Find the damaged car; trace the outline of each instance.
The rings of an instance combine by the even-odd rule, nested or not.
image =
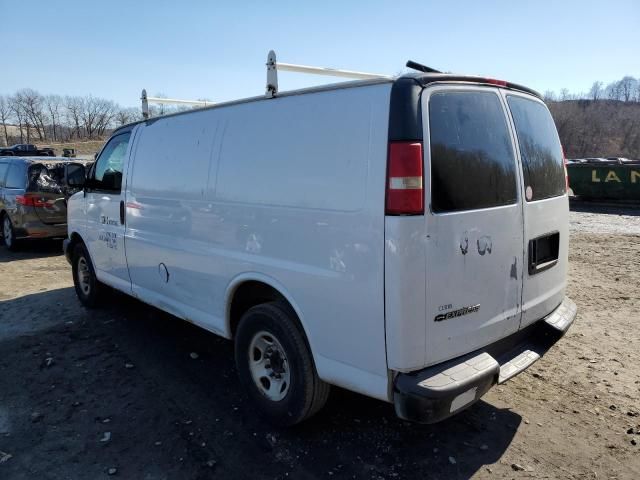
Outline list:
[[[58,238],[67,236],[67,199],[82,188],[86,174],[86,170],[92,162],[58,157],[0,157],[0,228],[5,247],[11,250],[17,249],[23,240],[34,238]]]

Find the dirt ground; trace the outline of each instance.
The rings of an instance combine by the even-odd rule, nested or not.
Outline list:
[[[480,403],[442,423],[425,427],[397,420],[390,405],[335,388],[326,408],[309,422],[289,430],[276,430],[255,417],[236,380],[231,343],[117,293],[112,295],[108,308],[86,312],[75,299],[69,267],[60,251],[60,243],[36,242],[14,255],[0,248],[0,479],[84,479],[115,478],[139,479],[270,478],[369,478],[517,478],[640,479],[640,220],[639,211],[598,213],[572,211],[569,294],[579,306],[579,316],[570,331],[544,358],[515,379],[490,391]]]

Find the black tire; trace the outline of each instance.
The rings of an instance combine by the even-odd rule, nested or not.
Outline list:
[[[0,218],[0,228],[2,232],[3,243],[8,250],[13,251],[17,251],[19,247],[20,243],[15,237],[15,232],[10,218],[8,214],[4,213]]]
[[[251,401],[257,406],[259,413],[276,426],[291,426],[301,422],[318,412],[327,401],[331,386],[318,378],[311,353],[297,320],[295,313],[286,305],[280,302],[273,302],[259,305],[251,308],[242,316],[235,337],[235,357],[239,378]],[[277,342],[284,352],[289,372],[289,386],[283,399],[276,401],[268,397],[253,378],[250,363],[254,354],[249,350],[255,337],[265,332],[275,338]]]
[[[99,306],[104,295],[104,286],[96,277],[92,262],[85,245],[82,243],[77,243],[73,249],[72,262],[72,271],[75,290],[80,301],[86,308],[94,308]],[[81,278],[80,271],[84,272],[85,277]]]

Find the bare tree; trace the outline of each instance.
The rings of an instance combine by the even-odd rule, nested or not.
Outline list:
[[[622,91],[621,86],[619,81],[608,84],[605,90],[607,98],[611,100],[618,100],[618,101],[622,99]]]
[[[3,95],[0,95],[0,120],[2,123],[4,134],[4,145],[7,146],[9,145],[9,139],[7,126],[10,116],[11,111],[9,105],[7,98]]]
[[[73,96],[67,96],[64,100],[65,113],[67,124],[70,130],[70,139],[75,134],[77,138],[81,138],[81,121],[83,106],[83,100],[81,97]]]
[[[27,142],[31,141],[30,140],[30,128],[28,122],[24,113],[23,107],[21,102],[17,95],[13,95],[8,98],[9,109],[11,113],[17,121],[18,130],[19,130],[20,143],[24,143],[25,133],[26,129],[26,134]]]
[[[570,93],[568,89],[566,88],[562,88],[560,91],[560,101],[565,101],[570,99]]]
[[[58,95],[48,95],[44,98],[44,102],[49,115],[49,120],[51,121],[52,135],[54,141],[58,141],[58,134],[57,127],[59,124],[61,115],[60,111],[62,104],[62,98]]]
[[[89,139],[102,135],[111,123],[117,110],[114,102],[89,96],[83,100],[82,104],[81,117],[82,123],[86,134]]]
[[[16,93],[17,101],[21,103],[23,112],[28,121],[34,128],[40,140],[45,140],[45,121],[46,115],[44,109],[44,104],[43,97],[36,91],[32,89],[22,89]]]
[[[619,86],[621,95],[625,102],[628,102],[633,99],[633,95],[636,85],[636,78],[629,76],[625,76],[621,81],[620,79]]]
[[[595,101],[599,100],[602,96],[603,86],[603,82],[599,81],[595,81],[592,85],[590,90],[589,92],[589,96],[591,100]]]
[[[121,126],[133,122],[139,118],[140,116],[139,110],[136,108],[121,108],[116,112],[115,119],[118,126]]]

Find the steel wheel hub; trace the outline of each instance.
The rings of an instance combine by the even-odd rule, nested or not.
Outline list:
[[[290,385],[290,368],[286,354],[282,346],[275,336],[265,331],[260,331],[251,340],[248,353],[249,359],[249,365],[252,378],[259,391],[265,396],[271,400],[278,401],[282,400],[288,392]]]
[[[77,268],[77,275],[79,286],[84,295],[88,295],[90,291],[90,273],[88,265],[85,257],[80,257],[78,261]]]

